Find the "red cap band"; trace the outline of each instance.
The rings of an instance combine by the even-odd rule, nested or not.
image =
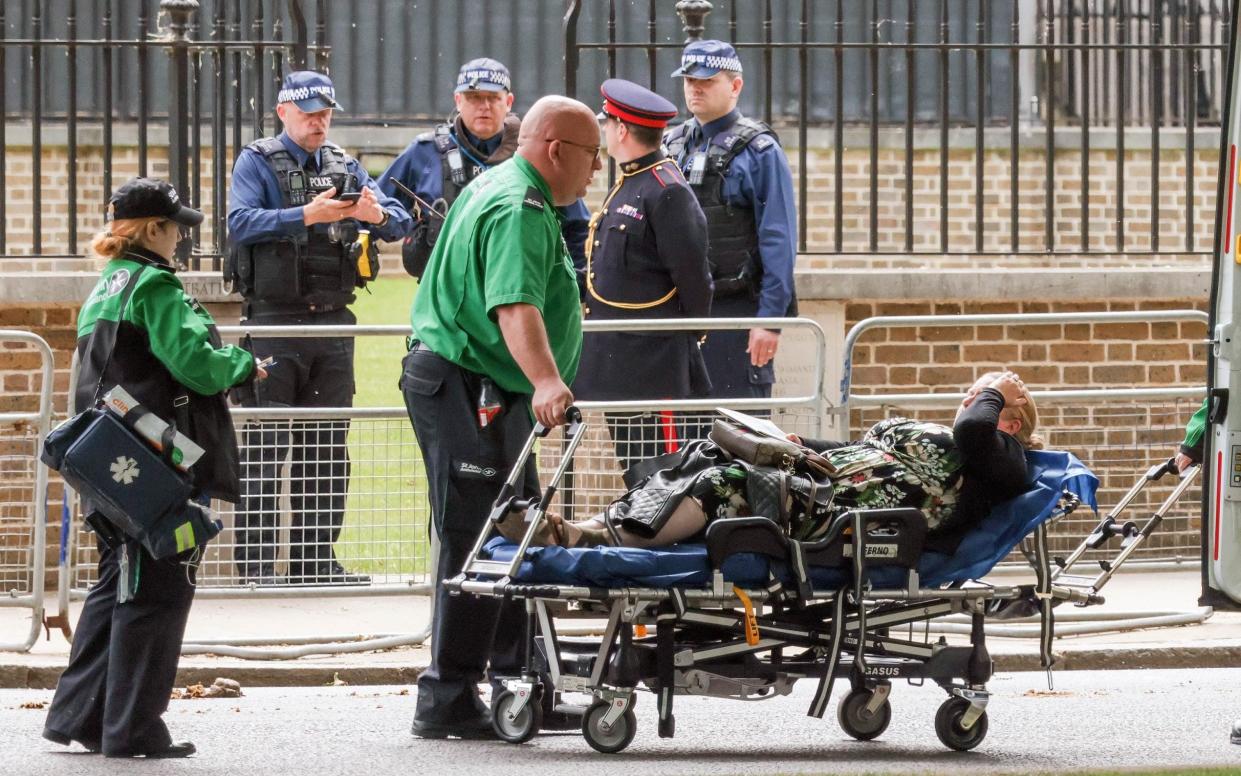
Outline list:
[[[604,112],[620,120],[641,126],[656,128],[665,128],[672,117],[653,116],[646,113],[639,113],[610,99],[605,97]]]

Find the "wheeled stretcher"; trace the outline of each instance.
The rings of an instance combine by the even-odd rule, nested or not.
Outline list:
[[[1085,503],[1096,509],[1097,479],[1069,452],[1032,451],[1027,455],[1032,475],[1028,492],[1000,506],[965,537],[952,556],[924,550],[926,519],[914,509],[855,510],[839,517],[824,538],[812,543],[794,541],[764,516],[711,521],[703,542],[658,549],[528,547],[583,434],[581,416],[572,410],[564,456],[549,485],[537,499],[521,500],[512,495],[525,460],[545,429],[536,427],[459,576],[443,583],[454,593],[512,598],[525,602],[529,623],[524,674],[505,680],[506,690],[492,699],[495,729],[502,739],[520,744],[538,733],[545,707],[581,715],[584,738],[595,750],[615,754],[630,745],[637,727],[632,705],[639,688],[657,694],[659,736],[671,737],[675,732],[674,697],[685,694],[759,701],[789,694],[798,679],[817,682],[809,715],[823,716],[836,679],[847,679],[850,687],[836,708],[839,725],[852,737],[865,741],[881,735],[889,723],[892,680],[933,681],[949,694],[934,719],[938,738],[959,752],[975,748],[987,735],[987,684],[993,672],[984,632],[985,620],[1041,614],[1043,664],[1050,670],[1055,606],[1068,600],[1082,607],[1104,602],[1099,590],[1190,484],[1197,468],[1187,471],[1172,494],[1142,528],[1118,515],[1146,484],[1174,471],[1171,461],[1152,468],[1068,558],[1051,558],[1047,550],[1047,526]],[[1035,569],[1035,584],[996,586],[976,582],[1019,545]],[[914,626],[959,613],[971,618],[969,645],[953,645]],[[1120,538],[1120,553],[1094,578],[1066,574],[1088,551]],[[556,634],[557,617],[607,618],[600,639],[565,638]],[[519,545],[492,536],[492,525],[513,512],[526,511],[527,531]],[[591,695],[589,706],[551,702],[563,692]]]

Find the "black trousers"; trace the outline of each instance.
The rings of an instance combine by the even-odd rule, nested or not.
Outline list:
[[[290,464],[289,493],[292,514],[289,557],[291,575],[303,572],[302,565],[336,561],[333,547],[342,529],[351,467],[347,448],[348,420],[251,422],[243,428],[241,456],[242,496],[236,512],[234,556],[241,574],[257,574],[260,567],[275,564],[279,521],[280,469],[287,456]],[[255,390],[242,395],[243,406],[276,407],[352,407],[355,388],[353,338],[253,338],[254,355],[276,359],[265,380],[254,383]],[[319,314],[251,317],[247,322],[259,325],[349,325],[357,321],[348,309]]]
[[[92,746],[100,745],[104,754],[139,754],[166,748],[172,740],[161,716],[166,711],[176,674],[184,632],[195,591],[193,581],[194,567],[188,564],[189,553],[158,561],[135,543],[129,543],[129,561],[139,563],[139,582],[134,599],[118,604],[119,553],[100,544],[99,578],[88,594],[74,636],[69,664],[59,681],[46,720],[47,729]]]
[[[748,351],[749,329],[710,331],[701,349],[713,389],[704,398],[771,398],[775,378],[774,359],[762,367],[753,367]],[[754,317],[757,313],[757,301],[743,295],[713,300],[712,317]],[[711,412],[705,416],[700,416],[698,421],[685,423],[686,440],[706,440],[712,426]],[[764,417],[767,412],[747,409],[747,413]]]
[[[701,351],[712,383],[712,389],[708,396],[715,398],[766,398],[771,396],[774,379],[774,359],[762,367],[754,367],[751,363],[750,354],[746,352],[749,338],[749,329],[710,331]],[[754,317],[757,313],[757,301],[743,295],[713,300],[712,317]]]
[[[420,721],[450,724],[474,718],[483,710],[477,688],[490,663],[493,676],[516,676],[521,668],[526,622],[524,608],[517,603],[466,595],[449,596],[441,581],[458,575],[532,427],[528,396],[502,393],[503,413],[485,427],[478,426],[476,407],[482,376],[461,368],[418,344],[405,356],[400,384],[426,468],[433,527],[440,541],[438,565],[434,570],[436,586],[430,666],[419,675],[416,716]],[[537,471],[531,454],[518,489],[528,496],[538,491]]]
[[[683,437],[682,418],[676,413],[668,412],[604,413],[612,438],[618,461],[623,471],[628,471],[635,463],[678,450]]]

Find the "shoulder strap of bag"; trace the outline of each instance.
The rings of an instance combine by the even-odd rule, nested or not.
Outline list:
[[[132,272],[122,292],[119,305],[117,322],[119,326],[139,277],[146,268],[144,264],[139,263],[136,271]],[[115,349],[116,339],[114,330],[111,336],[110,341],[106,343],[107,353],[99,374],[99,378],[92,399],[92,405],[97,404],[100,400],[104,381]],[[94,352],[94,348],[100,329],[98,318],[93,328],[85,351],[88,356]]]

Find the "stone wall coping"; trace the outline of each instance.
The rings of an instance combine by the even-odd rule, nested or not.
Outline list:
[[[1182,268],[1150,268],[970,270],[868,269],[864,270],[808,269],[797,272],[798,299],[809,301],[902,300],[987,301],[1029,301],[1052,302],[1071,300],[1147,299],[1205,300],[1209,292],[1211,273],[1209,264],[1198,263]],[[12,272],[0,274],[0,304],[55,304],[75,306],[88,295],[97,280],[97,273],[84,272]],[[239,302],[239,297],[224,292],[222,280],[215,272],[184,272],[178,274],[189,293],[204,302]]]
[[[926,270],[892,269],[845,270],[811,269],[798,271],[796,283],[799,300],[860,300],[1027,301],[1053,302],[1070,300],[1167,299],[1205,300],[1210,292],[1211,270],[1210,264],[1195,264],[1184,268],[1019,269],[1000,271],[994,268]]]

